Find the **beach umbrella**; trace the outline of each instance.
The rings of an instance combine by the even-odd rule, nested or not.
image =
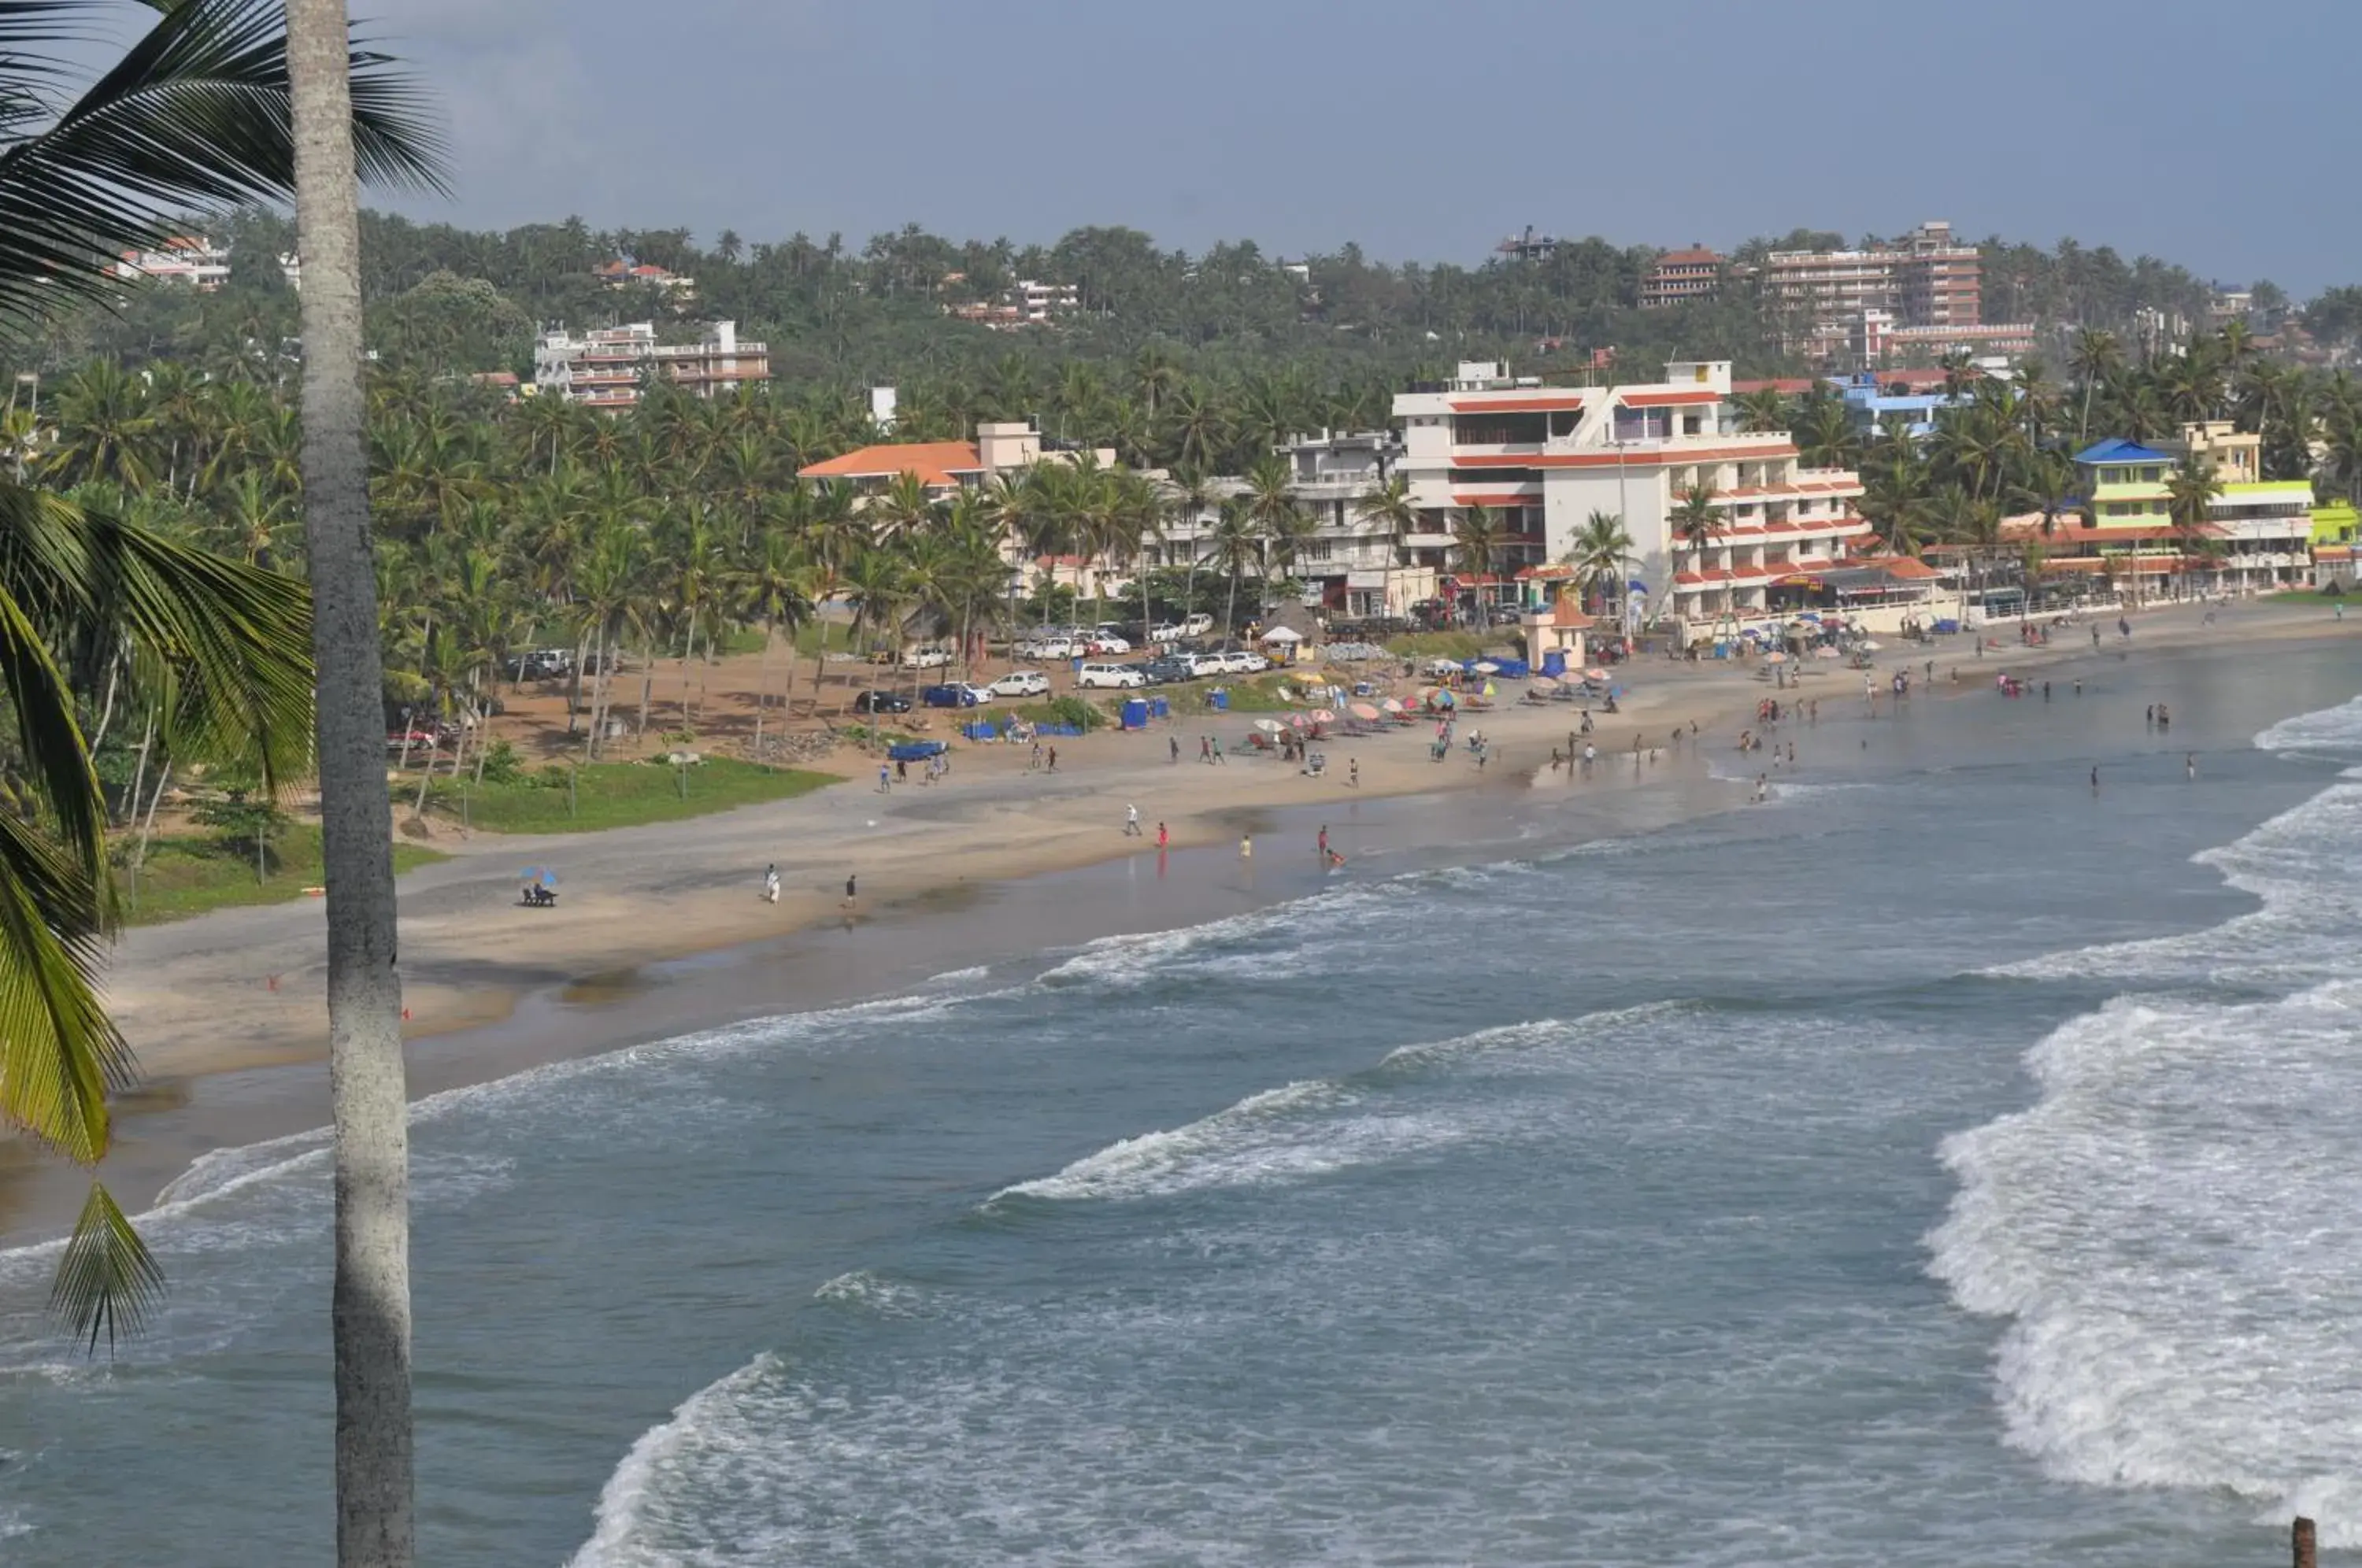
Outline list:
[[[1882,645],[1873,640],[1866,639],[1858,645],[1860,650],[1863,652],[1873,653],[1881,650]]]
[[[1530,683],[1533,687],[1546,690],[1556,688],[1559,683],[1555,678],[1546,675],[1538,675],[1530,678]]]
[[[1383,700],[1380,705],[1383,711],[1387,713],[1401,713],[1404,710],[1403,703],[1397,699],[1389,697]]]
[[[1348,710],[1352,715],[1366,722],[1374,722],[1379,720],[1381,716],[1379,709],[1367,703],[1356,702]]]
[[[1300,643],[1303,639],[1301,635],[1283,624],[1264,633],[1261,640],[1266,643],[1284,644],[1292,644]]]
[[[1436,694],[1436,699],[1439,706],[1445,709],[1451,709],[1456,705],[1456,698],[1450,690],[1439,690]]]
[[[1583,671],[1584,679],[1592,681],[1606,681],[1608,678],[1608,672],[1603,668],[1591,668]]]
[[[1310,716],[1311,722],[1317,724],[1333,723],[1337,717],[1331,710],[1322,709],[1314,712]]]
[[[1488,660],[1477,662],[1471,667],[1473,673],[1489,676],[1499,673],[1500,666],[1496,663]]]
[[[1253,727],[1266,734],[1277,734],[1285,727],[1278,722],[1268,718],[1254,720]]]
[[[546,889],[555,889],[558,884],[558,878],[554,871],[545,867],[532,867],[524,869],[518,874],[521,883],[537,885]]]
[[[1814,657],[1826,659],[1835,659],[1841,657],[1838,649],[1832,646],[1823,645],[1814,650]]]

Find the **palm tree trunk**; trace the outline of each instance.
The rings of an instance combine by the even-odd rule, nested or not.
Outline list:
[[[410,1568],[414,1550],[406,1100],[388,787],[381,751],[381,671],[367,482],[357,183],[351,126],[348,22],[345,0],[286,0],[298,241],[307,269],[301,302],[304,496],[317,673],[317,766],[323,816],[335,1196],[333,1326],[337,1561],[340,1568]]]
[[[775,637],[775,626],[766,621],[766,640],[758,669],[756,714],[753,740],[753,761],[761,762],[763,733],[768,701],[767,678]]]

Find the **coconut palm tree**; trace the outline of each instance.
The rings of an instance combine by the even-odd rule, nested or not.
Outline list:
[[[316,606],[313,628],[325,870],[336,1210],[333,1298],[337,1544],[339,1568],[408,1568],[414,1547],[408,1249],[407,1110],[381,707],[382,684],[369,522],[358,200],[359,178],[375,175],[439,185],[432,140],[416,129],[409,90],[364,77],[378,61],[354,58],[344,0],[285,0],[284,65],[269,60],[272,110],[242,114],[235,124],[276,156],[284,148],[291,180],[270,179],[270,195],[293,186],[299,250],[304,258],[303,463],[308,561]],[[242,14],[257,44],[271,41],[274,7],[259,0],[235,6],[219,7]],[[355,116],[371,95],[400,119],[391,138]],[[206,6],[193,0],[166,15],[166,25]]]
[[[1248,496],[1235,493],[1221,499],[1213,528],[1207,535],[1199,561],[1221,571],[1230,583],[1222,635],[1232,635],[1237,626],[1236,605],[1241,582],[1250,566],[1261,571],[1264,534]]]
[[[1566,561],[1576,569],[1578,580],[1604,611],[1612,603],[1620,606],[1628,600],[1627,565],[1634,552],[1634,543],[1619,515],[1595,509],[1572,542]]]
[[[2081,387],[2082,408],[2078,432],[2079,447],[2090,440],[2091,411],[2094,392],[2113,382],[2123,370],[2122,350],[2114,334],[2103,329],[2085,327],[2077,333],[2070,358],[2070,369]]]
[[[16,467],[0,491],[0,619],[10,648],[0,680],[18,735],[17,806],[0,829],[0,1121],[67,1157],[94,1166],[110,1143],[107,1094],[128,1079],[131,1059],[94,997],[91,970],[116,911],[103,850],[105,808],[60,650],[76,650],[76,668],[115,669],[127,661],[166,679],[153,704],[155,744],[187,758],[248,759],[270,787],[304,760],[310,704],[304,646],[309,614],[299,585],[200,553],[153,530],[25,486]],[[62,39],[98,36],[94,4],[0,6],[0,88],[10,105],[0,144],[0,318],[28,337],[63,301],[112,298],[122,287],[94,258],[161,245],[182,212],[204,204],[285,195],[291,176],[283,51],[276,6],[194,0],[151,15],[149,29],[77,96],[67,91],[74,68],[44,52]],[[51,1305],[78,1336],[135,1331],[162,1282],[105,1188],[95,1185],[62,1257]],[[153,473],[136,409],[97,446],[82,446],[85,467],[121,480]]]
[[[2167,509],[2177,540],[2183,553],[2185,576],[2189,560],[2204,557],[2217,536],[2210,520],[2211,502],[2222,493],[2223,486],[2212,462],[2201,457],[2181,464],[2167,481],[2168,496]]]
[[[1720,503],[1715,488],[1708,484],[1693,484],[1683,489],[1671,516],[1675,536],[1691,554],[1694,567],[1702,568],[1705,554],[1712,547],[1714,536],[1721,525]]]
[[[1743,432],[1757,433],[1785,431],[1790,428],[1791,413],[1786,396],[1775,387],[1767,386],[1739,395],[1733,401],[1739,414],[1740,428]]]
[[[1460,570],[1475,579],[1492,578],[1507,544],[1507,533],[1502,510],[1481,505],[1457,509],[1451,524],[1452,551]]]

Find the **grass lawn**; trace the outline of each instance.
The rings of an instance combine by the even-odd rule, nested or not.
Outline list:
[[[835,776],[810,771],[767,767],[729,758],[709,757],[694,767],[678,770],[667,764],[640,762],[595,764],[580,768],[572,791],[568,787],[569,769],[555,767],[507,782],[468,788],[465,818],[472,828],[515,834],[584,832],[678,820],[792,797],[840,781]],[[457,821],[463,812],[459,790],[439,780],[429,791],[430,809]]]
[[[133,880],[127,861],[115,867],[115,879],[127,923],[156,923],[200,914],[215,909],[275,903],[301,897],[304,888],[320,885],[323,876],[320,831],[315,824],[298,823],[286,829],[274,843],[269,878],[258,883],[251,849],[212,835],[153,839],[137,881],[138,906],[132,903]],[[396,873],[447,857],[436,851],[397,841],[392,847]]]
[[[1384,645],[1387,651],[1399,657],[1427,658],[1446,657],[1462,661],[1479,657],[1486,650],[1487,639],[1480,635],[1465,632],[1436,632],[1407,635],[1386,639]],[[1509,646],[1514,638],[1503,636],[1496,646]]]

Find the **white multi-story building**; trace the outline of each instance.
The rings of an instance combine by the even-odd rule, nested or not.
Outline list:
[[[1368,500],[1385,487],[1403,447],[1392,431],[1324,433],[1296,438],[1280,449],[1288,465],[1291,496],[1314,525],[1297,548],[1289,574],[1332,615],[1352,619],[1405,614],[1415,602],[1436,595],[1439,573],[1434,564],[1407,563],[1396,528],[1372,512]],[[1161,565],[1179,566],[1204,559],[1219,516],[1220,498],[1242,494],[1248,487],[1244,480],[1226,478],[1213,486],[1217,505],[1198,513],[1177,514],[1166,522],[1157,552]]]
[[[1393,410],[1405,427],[1397,470],[1407,481],[1422,522],[1400,542],[1412,561],[1443,568],[1452,561],[1452,515],[1473,506],[1496,509],[1511,543],[1499,572],[1564,558],[1594,513],[1620,517],[1634,547],[1632,576],[1644,585],[1652,614],[1671,614],[1690,627],[1772,617],[1794,602],[1859,602],[1888,591],[1883,575],[1915,580],[1924,568],[1860,565],[1871,548],[1871,528],[1854,510],[1862,482],[1852,470],[1802,468],[1789,434],[1740,430],[1727,360],[1669,363],[1664,382],[1617,387],[1560,387],[1508,376],[1497,363],[1462,363],[1454,381],[1396,395]],[[1675,512],[1694,486],[1710,491],[1721,525],[1703,550],[1679,538]]]
[[[579,339],[559,326],[542,333],[535,345],[535,386],[537,391],[594,406],[623,407],[637,403],[646,386],[658,380],[676,384],[691,394],[704,399],[770,379],[767,344],[738,339],[733,321],[712,323],[700,343],[682,345],[659,344],[654,324],[644,322],[590,331]]]
[[[226,247],[218,247],[204,237],[177,237],[168,239],[160,248],[149,251],[126,250],[110,269],[119,279],[148,279],[179,283],[204,292],[216,292],[230,276],[230,250]]]

